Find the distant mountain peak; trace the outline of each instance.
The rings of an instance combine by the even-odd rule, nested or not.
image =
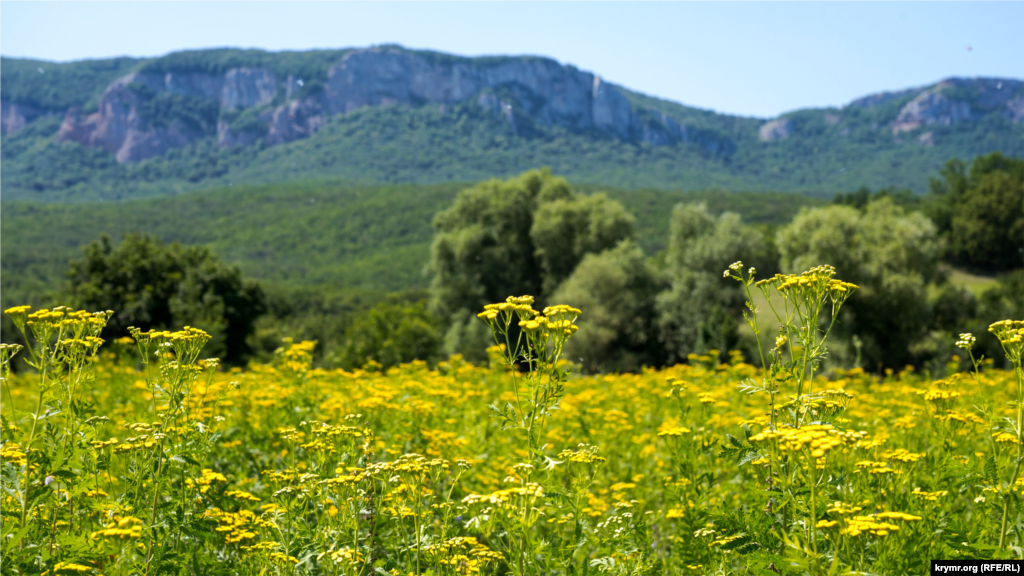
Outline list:
[[[859,98],[850,103],[842,109],[869,109],[896,104],[901,106],[888,124],[893,136],[930,126],[949,126],[960,123],[975,121],[988,114],[998,114],[1016,124],[1024,123],[1024,81],[996,78],[969,78],[951,77],[927,86],[896,91],[878,93]],[[759,136],[762,141],[772,141],[786,139],[796,130],[793,123],[784,115],[778,118],[767,121],[759,128]],[[930,135],[923,135],[919,140],[924,145],[934,145],[934,138]],[[830,123],[835,126],[841,116],[832,115],[835,120]]]
[[[344,177],[364,181],[430,182],[508,176],[544,164],[577,181],[675,189],[717,186],[740,190],[796,190],[826,193],[866,186],[905,186],[923,191],[930,175],[952,156],[967,158],[997,150],[1019,157],[1024,139],[1024,82],[1010,78],[948,78],[932,85],[864,96],[843,107],[795,110],[769,120],[716,113],[641,94],[586,71],[540,56],[466,57],[389,45],[366,48],[276,52],[227,48],[177,52],[155,59],[122,58],[61,63],[3,57],[0,71],[0,124],[3,134],[3,198],[127,197],[197,189],[219,184]]]

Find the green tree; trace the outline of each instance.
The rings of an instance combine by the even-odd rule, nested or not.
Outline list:
[[[476,315],[486,304],[503,300],[510,295],[532,295],[541,303],[571,273],[586,254],[603,251],[634,235],[633,219],[619,204],[601,195],[586,197],[576,195],[564,179],[552,175],[548,169],[529,171],[508,180],[489,180],[461,192],[452,207],[437,214],[434,224],[436,231],[428,272],[433,276],[429,310],[448,324],[444,347],[448,353],[465,353],[469,359],[481,360],[489,338],[487,331],[480,328]]]
[[[849,340],[855,334],[863,341],[863,358],[867,366],[901,367],[907,363],[921,361],[932,312],[927,297],[927,285],[936,278],[941,246],[935,225],[920,212],[907,212],[886,197],[867,204],[863,212],[848,206],[834,206],[801,211],[792,223],[779,231],[777,241],[782,267],[788,273],[798,273],[818,264],[831,264],[836,268],[838,277],[862,287],[847,303],[835,328]]]
[[[591,196],[575,196],[540,204],[535,214],[531,235],[542,272],[542,294],[550,294],[570,275],[587,254],[595,254],[614,246],[622,239],[632,239],[635,235],[635,220],[619,203],[608,200],[604,193]]]
[[[739,216],[732,213],[725,213],[717,217],[712,215],[705,204],[678,204],[672,211],[669,242],[665,255],[665,269],[670,287],[657,296],[658,323],[660,338],[668,363],[681,362],[691,353],[702,353],[715,349],[725,352],[738,344],[739,311],[742,307],[743,296],[735,283],[722,278],[722,270],[733,262],[741,260],[764,271],[775,268],[771,253],[758,231],[743,224]]]
[[[248,337],[253,333],[255,321],[266,309],[263,289],[255,281],[243,279],[240,270],[221,261],[205,247],[195,246],[167,245],[148,235],[130,234],[115,248],[106,234],[83,248],[83,259],[71,261],[69,265],[67,295],[76,307],[91,310],[111,310],[115,312],[103,333],[107,339],[127,335],[127,327],[134,326],[143,330],[173,328],[189,325],[205,329],[213,338],[206,350],[232,364],[241,364],[251,351]]]
[[[1007,158],[997,151],[988,155],[975,157],[968,172],[966,164],[956,159],[950,160],[940,172],[941,179],[931,179],[931,186],[934,200],[928,211],[942,232],[948,233],[952,254],[956,261],[968,267],[990,271],[1005,271],[1024,267],[1024,159]]]
[[[982,293],[979,298],[979,315],[986,324],[985,327],[994,322],[1006,319],[1017,319],[1024,318],[1024,270],[1018,270],[999,276],[996,286],[990,288]]]
[[[964,195],[968,187],[967,166],[964,162],[956,158],[952,158],[946,162],[940,170],[938,178],[933,177],[929,178],[930,202],[926,208],[926,213],[934,222],[940,232],[949,232],[956,203]]]
[[[345,343],[336,362],[346,369],[361,367],[372,361],[381,365],[384,369],[415,360],[433,361],[439,351],[441,343],[437,320],[427,309],[425,302],[383,302],[354,318],[345,336]]]
[[[1002,365],[1005,369],[1010,366],[997,339],[986,330],[992,323],[1003,320],[1024,318],[1024,270],[1018,270],[999,275],[996,285],[987,289],[978,296],[977,303],[977,315],[970,321],[959,326],[957,332],[972,332],[977,338],[976,356],[982,355],[993,360],[997,366]]]
[[[663,284],[647,263],[640,247],[626,239],[616,247],[598,254],[587,254],[569,277],[552,295],[551,301],[555,303],[570,303],[584,312],[576,322],[581,328],[566,345],[565,358],[580,362],[586,372],[612,372],[635,371],[644,366],[658,366],[664,363],[661,344],[657,340],[655,300]]]
[[[922,197],[914,195],[913,191],[907,188],[883,188],[873,193],[867,186],[862,186],[854,192],[837,194],[833,199],[832,203],[836,204],[852,206],[859,209],[863,209],[872,201],[885,197],[889,197],[898,205],[905,207],[916,207],[920,205]]]
[[[1024,173],[999,170],[981,175],[975,186],[971,187],[959,204],[951,223],[951,245],[958,260],[972,267],[995,271],[1024,268]]]

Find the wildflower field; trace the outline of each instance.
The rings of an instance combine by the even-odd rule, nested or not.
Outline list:
[[[311,368],[314,342],[286,342],[270,364],[225,370],[201,353],[208,336],[198,328],[133,334],[100,349],[99,333],[110,314],[21,307],[6,311],[30,337],[28,350],[4,344],[2,432],[2,574],[517,574],[923,574],[931,559],[1020,557],[1024,528],[1021,501],[1022,321],[997,322],[983,338],[999,338],[1014,369],[996,370],[970,352],[976,337],[962,334],[963,361],[952,357],[947,374],[926,376],[910,368],[874,376],[859,369],[821,371],[831,320],[857,287],[837,280],[830,266],[759,282],[738,263],[725,272],[752,293],[775,294],[780,330],[754,360],[734,352],[691,356],[687,364],[633,374],[577,375],[560,354],[582,312],[565,304],[535,311],[532,297],[510,298],[479,313],[496,335],[488,366],[474,366],[455,356],[435,367],[416,362],[385,370],[371,364],[353,372]],[[751,329],[760,335],[756,314],[750,313]]]

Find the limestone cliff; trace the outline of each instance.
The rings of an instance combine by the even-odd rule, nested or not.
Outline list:
[[[916,96],[902,108],[892,125],[892,130],[894,134],[930,125],[950,125],[974,119],[979,116],[992,111],[1001,111],[1015,122],[1021,122],[1020,115],[1015,113],[1024,83],[1017,81],[980,78],[974,79],[964,79],[955,78],[945,80],[922,92]]]
[[[233,68],[222,74],[137,72],[119,79],[106,88],[96,112],[85,115],[75,108],[68,111],[57,139],[110,150],[120,162],[133,162],[162,154],[171,148],[183,146],[198,138],[215,135],[221,146],[248,145],[260,140],[271,146],[308,137],[325,124],[329,115],[344,114],[366,106],[439,104],[450,105],[476,98],[477,104],[504,116],[515,132],[523,118],[543,126],[556,126],[577,132],[594,132],[615,139],[665,145],[688,140],[686,128],[665,115],[634,109],[620,90],[595,75],[545,58],[503,58],[480,62],[469,58],[438,57],[394,48],[351,50],[327,70],[326,81],[317,89],[303,91],[303,80],[294,77],[278,78],[267,69]],[[197,101],[215,102],[219,112],[251,111],[246,122],[239,124],[221,118],[188,122],[171,114],[155,119],[147,110],[175,109],[173,104],[159,105],[171,95],[184,99],[178,108],[198,107]],[[12,125],[19,123],[12,111]],[[8,113],[4,108],[5,131]]]
[[[771,141],[785,139],[792,133],[793,128],[792,122],[787,118],[779,118],[765,123],[759,129],[759,138],[763,141]]]
[[[27,124],[38,117],[44,115],[48,112],[34,106],[18,103],[11,103],[6,101],[0,100],[0,132],[7,134],[21,130]]]
[[[269,103],[277,91],[277,81],[269,71],[238,68],[221,75],[163,73],[132,73],[115,81],[104,91],[96,112],[85,117],[78,108],[69,108],[58,135],[59,141],[75,141],[90,147],[101,147],[113,153],[119,162],[132,162],[163,154],[170,148],[183,146],[210,133],[216,125],[208,121],[206,126],[180,118],[147,118],[146,110],[154,100],[159,104],[161,95],[175,95],[194,101],[209,101],[219,109],[244,109]]]
[[[390,47],[288,54],[226,49],[177,53],[153,60],[142,60],[96,82],[78,98],[65,94],[56,100],[37,100],[26,87],[0,94],[0,132],[15,133],[41,116],[64,117],[56,139],[108,150],[122,163],[137,162],[202,139],[216,141],[221,147],[283,144],[311,137],[335,116],[375,106],[435,106],[439,109],[477,107],[502,120],[512,134],[529,138],[553,126],[590,137],[659,146],[686,144],[706,157],[727,158],[757,140],[777,146],[823,136],[867,140],[882,134],[896,143],[916,141],[925,146],[941,145],[951,130],[970,130],[970,124],[995,116],[1002,125],[1024,123],[1024,81],[1003,79],[947,79],[931,86],[869,95],[835,109],[798,111],[761,122],[698,110],[637,94],[604,81],[601,77],[542,57],[469,58]],[[110,82],[125,70],[136,70]]]
[[[895,137],[904,132],[911,132],[930,126],[949,126],[966,122],[973,122],[988,114],[999,114],[1014,123],[1024,123],[1024,82],[1014,80],[986,78],[950,78],[933,85],[921,88],[875,94],[852,101],[844,109],[854,108],[865,109],[882,107],[886,105],[900,106],[885,126]],[[759,129],[759,139],[766,142],[786,139],[799,131],[799,126],[786,116],[765,122]],[[841,126],[843,114],[826,113],[823,117],[825,123],[845,134],[846,127]],[[928,131],[917,134],[917,142],[930,147],[935,145],[935,133]],[[883,126],[872,126],[877,129]]]

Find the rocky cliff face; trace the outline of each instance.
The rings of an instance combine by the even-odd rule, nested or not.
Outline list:
[[[730,157],[740,142],[757,138],[766,143],[802,137],[804,128],[812,127],[811,137],[821,133],[820,122],[843,137],[866,126],[892,135],[894,142],[904,142],[904,133],[929,147],[944,137],[940,127],[973,122],[993,114],[1014,123],[1024,123],[1024,83],[1014,80],[952,78],[928,87],[870,95],[832,111],[801,111],[764,122],[757,131],[746,122],[743,129],[716,120],[710,123],[685,110],[672,119],[673,110],[621,89],[593,74],[543,58],[500,58],[474,59],[385,47],[334,52],[330,60],[303,69],[316,78],[301,78],[276,60],[252,59],[218,73],[185,71],[190,62],[194,70],[213,70],[218,61],[212,53],[207,60],[154,61],[106,86],[95,111],[87,114],[80,109],[43,110],[27,104],[0,99],[3,134],[14,133],[44,114],[65,116],[57,138],[111,151],[120,163],[137,162],[205,138],[215,138],[220,146],[277,145],[311,137],[334,116],[373,106],[477,106],[503,119],[513,133],[528,137],[540,127],[557,127],[602,138],[661,146],[689,143],[707,156]],[[695,118],[689,127],[677,118]],[[95,91],[80,100],[96,99]]]
[[[77,109],[68,110],[58,138],[112,151],[119,162],[135,162],[214,134],[221,146],[246,145],[262,140],[270,146],[308,137],[325,124],[330,115],[347,113],[366,106],[389,105],[454,104],[476,98],[477,105],[504,116],[515,132],[524,118],[543,126],[557,126],[579,132],[595,132],[611,138],[662,145],[688,140],[686,127],[665,116],[634,110],[621,91],[594,75],[544,58],[502,59],[481,64],[470,59],[437,58],[389,47],[350,51],[328,70],[322,88],[300,96],[303,80],[292,77],[279,78],[265,69],[234,68],[221,75],[190,73],[134,73],[117,80],[107,88],[95,113],[85,116]],[[166,114],[154,119],[152,109],[160,110],[201,106],[201,101],[216,103],[218,111],[251,111],[248,122],[234,123],[223,119],[201,122]],[[20,122],[12,111],[12,126]],[[4,108],[5,131],[8,113]],[[153,102],[172,102],[162,106]]]
[[[930,125],[947,125],[974,120],[983,115],[994,112],[1001,113],[1015,123],[1024,121],[1020,112],[1024,100],[1021,93],[1024,83],[1018,81],[980,78],[974,79],[953,79],[943,81],[917,95],[901,109],[891,128],[894,134]]]
[[[10,103],[6,101],[0,101],[0,133],[5,135],[22,129],[28,123],[40,116],[44,115],[48,112],[29,105],[14,103]]]
[[[793,132],[793,126],[791,121],[787,118],[779,118],[765,123],[759,129],[759,137],[761,141],[768,141],[781,140],[786,138]]]
[[[1024,82],[1013,80],[982,78],[967,79],[951,78],[925,88],[882,93],[860,98],[848,104],[847,108],[873,108],[902,99],[910,98],[900,109],[888,126],[894,136],[929,126],[948,126],[959,123],[976,121],[987,114],[999,114],[1015,123],[1024,123]],[[762,141],[782,140],[790,136],[797,129],[787,117],[767,121],[760,127],[759,136]],[[921,145],[934,146],[935,136],[932,132],[924,132],[916,138]],[[825,114],[825,120],[831,126],[836,126],[841,121],[841,115]]]
[[[59,141],[74,141],[90,147],[101,147],[113,153],[119,162],[134,162],[165,153],[168,149],[183,146],[210,133],[215,126],[209,121],[206,127],[174,116],[154,118],[147,117],[146,108],[156,100],[159,104],[161,95],[176,95],[194,101],[213,101],[217,108],[234,109],[245,109],[269,103],[276,94],[277,82],[273,74],[265,70],[238,68],[221,75],[163,73],[134,73],[118,79],[105,90],[96,113],[86,116],[77,108],[68,109],[58,136]]]

